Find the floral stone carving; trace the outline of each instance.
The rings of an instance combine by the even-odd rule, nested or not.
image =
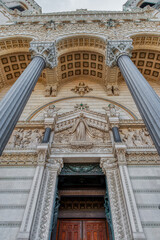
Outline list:
[[[83,96],[87,93],[93,90],[94,89],[87,87],[89,86],[86,86],[84,82],[80,82],[78,86],[74,86],[76,87],[70,90],[80,95],[81,96]]]

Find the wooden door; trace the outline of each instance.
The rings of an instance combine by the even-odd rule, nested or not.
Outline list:
[[[101,220],[99,221],[97,220],[93,221],[87,220],[89,221],[83,221],[83,240],[107,240],[106,224],[105,220]]]
[[[60,220],[59,223],[57,238],[57,240],[109,240],[109,239],[106,227],[106,221],[104,220],[89,220],[83,219],[85,220]]]
[[[61,220],[59,225],[59,229],[58,240],[82,240],[82,221],[77,221]]]

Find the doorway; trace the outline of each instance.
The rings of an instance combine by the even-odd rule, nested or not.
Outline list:
[[[61,219],[63,220],[59,220],[58,224],[57,239],[58,240],[109,240],[107,225],[105,220],[103,219]]]

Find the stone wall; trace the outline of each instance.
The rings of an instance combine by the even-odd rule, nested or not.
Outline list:
[[[13,167],[4,167],[0,168],[0,239],[11,240],[15,240],[20,228],[22,220],[30,190],[34,175],[35,171],[35,167],[15,167],[11,166]]]
[[[160,232],[160,179],[160,166],[128,166],[130,177],[132,183],[133,189],[135,195],[136,201],[140,216],[145,235],[147,240],[159,240]]]

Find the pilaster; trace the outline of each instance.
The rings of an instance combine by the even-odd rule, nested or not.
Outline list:
[[[102,158],[101,157],[100,164],[101,167],[106,176],[108,185],[109,196],[111,209],[112,219],[114,234],[114,239],[117,240],[132,240],[133,238],[127,209],[124,196],[122,183],[121,180],[120,174],[117,163],[116,159]]]
[[[60,172],[62,167],[63,167],[63,162],[62,158],[54,158],[56,159],[51,159],[47,161],[46,167],[44,171],[42,183],[39,197],[35,216],[32,228],[32,232],[30,238],[30,240],[48,240],[50,235],[52,221],[53,209],[55,202],[57,187],[57,177]]]
[[[34,177],[29,195],[27,203],[23,217],[19,233],[18,232],[17,240],[29,240],[30,238],[30,234],[33,221],[34,214],[35,212],[36,206],[38,199],[40,188],[42,180],[43,172],[44,172],[44,168],[47,156],[49,152],[49,145],[44,143],[37,146],[38,156],[38,165],[36,168],[35,172]]]
[[[129,175],[125,154],[126,154],[126,145],[122,143],[115,143],[114,150],[115,150],[115,154],[118,160],[119,169],[122,182],[123,188],[124,193],[128,211],[132,231],[134,240],[142,240],[146,239],[143,230],[139,214],[138,209],[136,203],[135,197],[133,191],[133,189]]]

